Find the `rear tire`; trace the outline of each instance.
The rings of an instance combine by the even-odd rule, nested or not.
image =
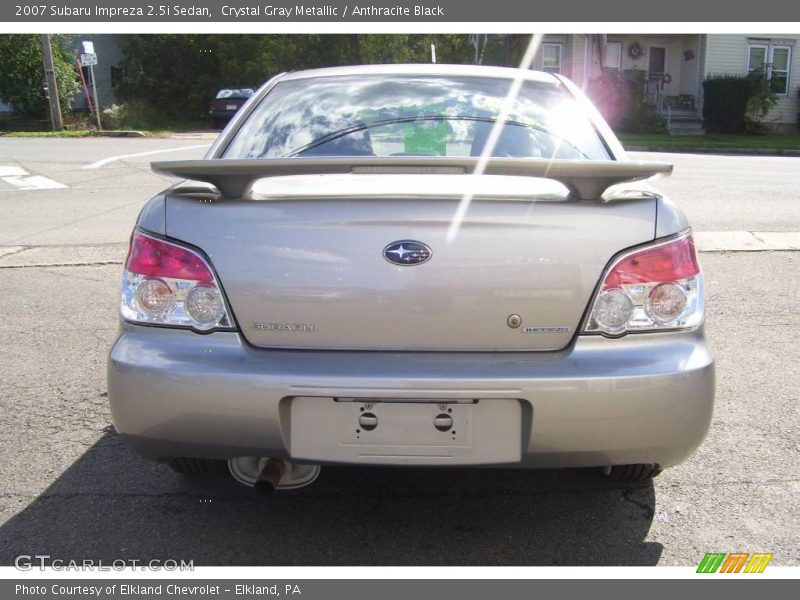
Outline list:
[[[193,479],[207,479],[218,478],[228,473],[227,461],[221,460],[203,459],[187,457],[176,457],[167,461],[167,465],[174,471],[180,474]]]
[[[649,464],[633,464],[629,465],[620,465],[612,466],[606,476],[613,481],[631,483],[640,482],[644,482],[652,479],[661,473],[661,469],[657,465]]]

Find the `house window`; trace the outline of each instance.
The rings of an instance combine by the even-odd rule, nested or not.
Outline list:
[[[605,54],[604,67],[620,70],[622,65],[622,42],[606,42],[606,50]]]
[[[557,73],[561,73],[562,63],[562,44],[558,43],[542,43],[542,70],[546,72]]]
[[[771,54],[770,85],[770,89],[773,93],[780,94],[787,94],[788,90],[789,78],[790,46],[773,46]]]
[[[761,72],[768,81],[769,90],[775,94],[784,95],[788,93],[791,56],[791,47],[784,45],[758,44],[751,44],[748,49],[747,73]]]

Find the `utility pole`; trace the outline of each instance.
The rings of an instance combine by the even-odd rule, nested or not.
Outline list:
[[[41,34],[41,42],[43,51],[45,72],[48,89],[48,92],[52,129],[57,131],[63,129],[61,111],[56,78],[54,70],[52,52],[50,41],[49,34]]]

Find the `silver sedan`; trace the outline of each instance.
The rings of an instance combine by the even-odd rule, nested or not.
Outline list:
[[[314,480],[321,464],[461,466],[592,467],[621,480],[643,480],[687,458],[707,435],[714,399],[714,362],[703,336],[703,280],[689,226],[682,213],[645,180],[671,172],[671,165],[631,162],[608,126],[581,91],[563,76],[512,69],[443,65],[400,65],[326,69],[279,75],[263,86],[234,117],[203,160],[152,163],[154,170],[185,179],[148,202],[138,219],[122,278],[120,304],[121,328],[108,362],[109,398],[117,431],[139,452],[187,474],[204,475],[226,470],[242,483],[264,490],[299,487]]]

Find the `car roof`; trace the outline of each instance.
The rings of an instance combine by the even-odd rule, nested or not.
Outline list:
[[[377,74],[392,75],[426,75],[490,77],[512,79],[522,76],[525,80],[556,84],[561,83],[554,75],[545,72],[523,69],[504,67],[450,64],[426,64],[398,64],[364,65],[324,68],[290,72],[283,76],[282,80],[292,80],[336,76],[367,75]]]

